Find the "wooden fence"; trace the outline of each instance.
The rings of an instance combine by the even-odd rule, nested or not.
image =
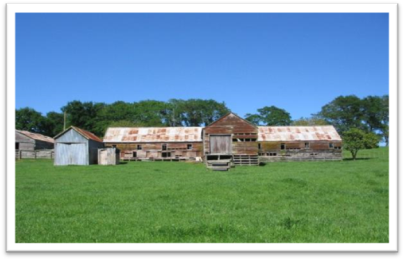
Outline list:
[[[50,150],[16,150],[15,157],[15,159],[53,159],[54,157],[54,150],[52,149]]]

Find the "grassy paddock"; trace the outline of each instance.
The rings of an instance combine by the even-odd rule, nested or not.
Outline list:
[[[24,243],[35,242],[219,242],[319,242],[327,243],[342,242],[388,242],[388,149],[380,148],[369,151],[360,151],[356,161],[348,160],[336,162],[278,162],[259,167],[238,167],[227,172],[213,172],[206,169],[203,164],[168,162],[131,162],[113,166],[78,166],[54,167],[51,160],[21,160],[16,162],[16,242]]]

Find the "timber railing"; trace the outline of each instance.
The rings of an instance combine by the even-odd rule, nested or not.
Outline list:
[[[15,159],[19,160],[20,159],[53,159],[54,157],[54,150],[52,149],[48,149],[50,150],[15,150]]]

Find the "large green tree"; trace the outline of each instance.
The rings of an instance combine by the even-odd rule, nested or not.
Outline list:
[[[368,96],[362,100],[363,112],[363,120],[366,126],[371,133],[376,131],[380,132],[384,139],[384,140],[388,146],[388,139],[389,117],[389,99],[387,95],[383,96]]]
[[[46,115],[45,121],[44,132],[46,133],[45,135],[52,137],[56,136],[56,135],[64,130],[63,128],[64,126],[64,117],[63,113],[59,113],[55,112],[51,111],[53,112],[48,112]]]
[[[67,114],[67,122],[66,127],[73,125],[82,128],[95,134],[101,137],[104,133],[96,127],[99,122],[99,113],[106,105],[103,103],[83,102],[75,100],[75,101],[70,102],[65,106],[61,110]]]
[[[269,126],[287,126],[291,124],[292,122],[290,114],[286,110],[279,108],[275,106],[265,106],[265,107],[258,109],[258,114],[246,114],[245,118],[252,123],[259,125],[262,124]]]
[[[299,119],[293,121],[292,124],[292,125],[297,126],[309,126],[324,125],[328,125],[328,123],[326,120],[319,118],[315,116],[307,118],[305,118],[303,117]]]
[[[36,133],[45,134],[47,134],[46,129],[46,118],[39,112],[31,108],[27,107],[19,109],[16,110],[16,120],[15,125],[16,129],[20,130],[24,130]]]
[[[347,131],[351,128],[355,128],[364,129],[363,116],[364,113],[361,99],[354,95],[348,96],[339,96],[329,103],[323,106],[321,110],[317,115],[336,127],[339,132],[343,132]]]
[[[355,128],[351,128],[350,130],[344,132],[343,135],[343,145],[344,149],[345,149],[351,153],[353,160],[356,160],[357,154],[359,150],[377,148],[379,142],[379,138],[376,134],[369,132],[368,133],[360,129]]]
[[[135,103],[134,104],[134,121],[137,125],[150,126],[164,126],[164,116],[166,112],[167,106],[166,102],[153,100],[145,100]]]
[[[169,116],[167,116],[167,120],[173,125],[179,122],[186,126],[197,126],[208,125],[218,119],[230,111],[226,106],[224,102],[222,103],[212,100],[195,99],[183,100],[173,99],[169,101]]]

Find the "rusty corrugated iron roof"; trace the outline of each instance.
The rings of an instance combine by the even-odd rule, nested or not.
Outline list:
[[[100,138],[94,134],[90,132],[74,126],[70,126],[65,130],[54,137],[54,139],[56,139],[63,134],[71,129],[73,129],[87,139],[90,139],[99,142],[103,142],[101,138]]]
[[[153,142],[202,142],[202,127],[111,127],[107,129],[104,138],[104,142],[121,142],[130,143]]]
[[[319,141],[321,140],[326,141],[330,140],[335,141],[341,141],[341,138],[336,130],[333,126],[329,125],[330,126],[258,126],[258,141],[304,141]]]
[[[100,138],[94,134],[90,132],[74,126],[70,127],[74,129],[86,138],[89,139],[99,142],[103,142],[101,138]]]
[[[24,135],[32,139],[46,142],[53,143],[54,143],[54,139],[50,137],[42,135],[37,133],[33,133],[28,131],[22,130],[16,130],[16,132],[20,132],[19,133]]]

